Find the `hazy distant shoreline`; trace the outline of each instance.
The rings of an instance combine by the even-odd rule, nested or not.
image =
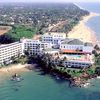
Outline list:
[[[85,24],[89,19],[96,16],[100,16],[100,15],[95,13],[89,12],[91,13],[87,16],[85,16],[84,15],[83,20],[80,21],[78,25],[77,25],[72,29],[73,30],[69,32],[68,35],[69,38],[77,38],[85,42],[90,42],[94,44],[94,45],[98,43],[97,37],[94,31],[89,27]]]
[[[73,30],[69,32],[68,35],[69,38],[77,38],[85,42],[90,42],[94,44],[94,45],[98,43],[98,41],[95,31],[93,31],[90,27],[86,25],[86,22],[90,19],[97,16],[100,16],[100,14],[92,12],[88,12],[91,13],[87,16],[83,16],[83,20],[80,21],[79,24],[78,24],[72,29]],[[82,7],[76,3],[73,3],[81,9],[86,10],[88,10]]]

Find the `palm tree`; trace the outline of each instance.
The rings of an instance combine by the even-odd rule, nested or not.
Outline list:
[[[65,57],[64,56],[63,61],[66,61],[67,59],[67,57]]]
[[[20,63],[23,64],[27,63],[27,57],[26,56],[22,56],[19,60]]]
[[[19,58],[15,56],[13,56],[12,55],[11,60],[13,63],[18,63],[18,60]]]
[[[67,72],[70,73],[72,71],[68,69]]]

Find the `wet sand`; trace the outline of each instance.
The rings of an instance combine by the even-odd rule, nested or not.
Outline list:
[[[68,35],[69,38],[76,38],[82,40],[84,42],[89,42],[93,43],[93,45],[97,44],[98,41],[94,31],[92,31],[88,26],[87,27],[85,23],[91,18],[96,16],[100,16],[100,14],[92,13],[89,14],[91,15],[85,16],[84,15],[83,20],[80,21],[78,25],[77,25],[72,29],[73,30],[69,32]]]
[[[30,71],[25,67],[29,66],[27,64],[25,65],[18,64],[16,65],[10,65],[6,67],[0,69],[0,78],[2,75],[6,75],[5,76],[9,74],[11,74],[23,72]]]
[[[25,64],[27,65],[15,64],[17,65],[10,65],[0,69],[0,83],[4,81],[7,77],[10,77],[16,73],[21,74],[23,72],[25,72],[30,71],[25,67],[29,65]]]

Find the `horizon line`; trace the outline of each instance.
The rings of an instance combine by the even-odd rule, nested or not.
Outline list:
[[[61,2],[62,1],[55,2],[51,1],[53,2],[49,1],[42,2],[36,1],[0,1],[0,3],[100,3],[100,1],[94,1],[90,2],[86,1],[80,1],[74,2],[68,1],[66,2],[67,1],[63,2],[65,1]]]

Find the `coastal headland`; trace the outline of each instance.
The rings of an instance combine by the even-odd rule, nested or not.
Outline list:
[[[94,44],[94,45],[97,44],[98,40],[97,39],[94,31],[92,31],[88,26],[87,27],[85,23],[91,18],[96,16],[100,16],[100,14],[89,12],[91,13],[87,16],[84,16],[82,20],[68,33],[68,38],[74,38],[82,40],[84,42],[90,42]],[[2,68],[1,67],[0,72],[4,73],[6,72],[10,73],[8,72],[14,72],[19,70],[23,70],[24,69],[25,70],[26,65],[23,65],[19,64],[17,65],[12,65],[6,68]],[[34,40],[36,37],[37,36],[34,36]]]
[[[90,13],[90,15],[86,16],[83,17],[83,20],[80,21],[79,24],[78,24],[72,29],[73,30],[69,32],[68,35],[69,38],[74,38],[79,39],[85,42],[90,42],[94,44],[94,45],[97,44],[97,40],[98,41],[96,37],[95,32],[94,32],[87,26],[85,24],[89,19],[95,16],[99,16],[99,14],[94,13]],[[20,64],[16,65],[12,65],[8,67],[4,68],[1,68],[0,71],[1,74],[9,73],[10,75],[10,73],[13,74],[17,72],[28,71],[26,68],[26,65],[23,65]]]

